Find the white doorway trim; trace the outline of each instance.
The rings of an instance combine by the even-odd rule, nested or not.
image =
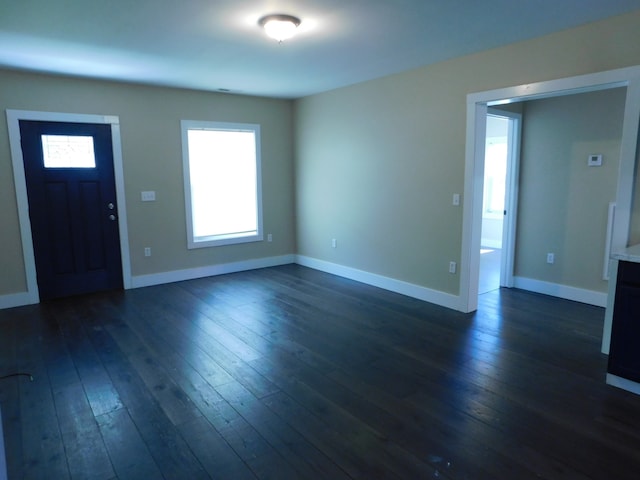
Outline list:
[[[486,118],[488,107],[513,102],[574,94],[620,87],[627,87],[621,146],[616,203],[617,207],[611,244],[612,251],[619,250],[627,246],[631,214],[634,176],[640,117],[640,66],[621,69],[482,92],[467,94],[466,152],[465,163],[463,229],[461,261],[460,310],[467,312],[475,311],[477,306],[483,187],[484,175],[484,146],[486,131]]]
[[[27,302],[31,304],[40,303],[37,281],[34,252],[29,214],[28,200],[19,125],[20,120],[106,124],[111,125],[112,142],[117,203],[123,207],[119,209],[118,219],[120,239],[123,285],[125,289],[131,288],[131,271],[127,224],[122,154],[119,117],[113,116],[30,111],[18,110],[6,110],[13,170],[23,255],[27,287]]]

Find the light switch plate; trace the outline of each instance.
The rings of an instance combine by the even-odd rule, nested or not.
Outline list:
[[[142,191],[141,194],[141,200],[144,202],[150,201],[154,201],[156,200],[155,191]]]

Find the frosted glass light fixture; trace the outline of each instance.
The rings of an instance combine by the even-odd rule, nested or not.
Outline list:
[[[292,37],[295,33],[297,28],[301,22],[299,18],[290,15],[282,14],[274,14],[262,17],[258,22],[259,25],[263,27],[267,35],[280,43]]]

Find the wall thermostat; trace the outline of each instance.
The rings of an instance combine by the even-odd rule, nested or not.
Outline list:
[[[601,166],[602,164],[602,155],[600,154],[596,154],[592,155],[588,155],[588,166]]]

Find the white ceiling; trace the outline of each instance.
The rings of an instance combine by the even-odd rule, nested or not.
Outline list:
[[[216,91],[226,88],[234,93],[287,98],[296,98],[561,30],[638,9],[640,0],[105,0],[0,0],[0,66],[30,70]],[[298,36],[281,44],[266,37],[257,24],[259,17],[270,13],[287,13],[303,19]]]

